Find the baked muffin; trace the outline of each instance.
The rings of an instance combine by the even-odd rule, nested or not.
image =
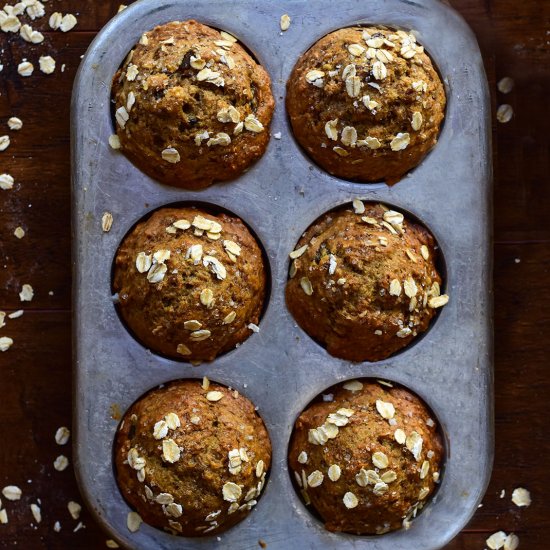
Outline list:
[[[202,384],[195,380],[179,380],[153,390],[134,403],[125,414],[116,436],[114,452],[117,481],[122,494],[127,501],[149,525],[177,534],[191,537],[219,534],[244,519],[255,505],[262,491],[271,460],[271,444],[266,428],[251,402],[237,392],[204,379]]]
[[[315,162],[325,170],[338,177],[363,182],[384,181],[393,185],[406,173],[417,165],[436,142],[444,114],[446,98],[443,85],[428,56],[413,34],[380,27],[353,27],[338,30],[324,37],[311,47],[298,61],[287,84],[287,109],[295,136],[300,144]]]
[[[382,534],[402,527],[408,528],[410,519],[423,507],[439,480],[443,450],[442,441],[430,413],[418,397],[401,388],[394,387],[390,384],[363,379],[350,381],[326,390],[332,397],[332,402],[317,399],[297,418],[289,449],[289,464],[296,482],[306,503],[320,515],[327,530],[362,535]]]
[[[269,140],[269,127],[274,108],[274,103],[268,74],[231,35],[190,20],[164,24],[144,34],[114,78],[112,92],[115,109],[116,129],[121,149],[131,161],[151,177],[168,184],[188,189],[204,188],[215,182],[236,178],[264,153]]]
[[[408,344],[419,334],[426,330],[437,309],[447,303],[448,295],[440,295],[441,279],[436,266],[437,251],[433,237],[423,226],[404,219],[403,215],[380,204],[364,203],[357,199],[353,202],[355,211],[346,208],[325,214],[306,231],[291,254],[290,278],[286,288],[286,305],[300,326],[313,338],[325,346],[331,355],[353,361],[376,361],[384,359]]]
[[[172,358],[193,362],[210,361],[246,340],[257,327],[264,301],[266,276],[262,253],[257,242],[240,219],[223,213],[215,215],[202,209],[186,208],[162,208],[136,225],[124,239],[116,254],[113,277],[113,291],[118,294],[118,309],[126,324],[142,344],[156,352]]]

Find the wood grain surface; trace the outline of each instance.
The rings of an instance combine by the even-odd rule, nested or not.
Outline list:
[[[8,312],[24,308],[24,316],[8,321],[0,334],[14,339],[13,347],[0,355],[0,488],[13,483],[23,489],[23,498],[13,503],[0,496],[9,516],[9,524],[0,526],[0,547],[39,549],[105,548],[106,534],[95,524],[90,514],[84,509],[79,520],[72,519],[66,507],[69,500],[81,502],[72,467],[60,473],[53,468],[53,460],[61,453],[71,458],[70,444],[60,448],[53,439],[58,426],[71,426],[71,305],[69,109],[72,84],[81,57],[97,31],[118,11],[118,0],[51,0],[45,4],[48,16],[53,11],[77,13],[78,27],[67,33],[50,31],[45,16],[32,24],[46,35],[44,43],[32,46],[13,34],[0,33],[0,62],[5,66],[0,75],[0,135],[10,134],[11,146],[0,154],[0,173],[8,172],[16,179],[14,189],[0,192],[0,310]],[[546,424],[550,385],[550,306],[549,274],[550,270],[550,142],[548,96],[550,88],[550,1],[544,0],[452,0],[453,6],[466,18],[478,37],[490,83],[494,113],[501,102],[511,104],[515,115],[508,124],[493,123],[494,165],[494,240],[496,444],[493,477],[482,506],[465,530],[446,548],[450,550],[483,550],[487,536],[498,530],[519,534],[520,549],[539,550],[549,548],[550,508],[545,495],[550,467],[550,447]],[[531,507],[518,509],[510,500],[512,490],[520,485],[530,490],[533,501]],[[39,55],[50,54],[58,61],[55,74],[46,75],[37,70]],[[17,64],[25,57],[36,65],[35,73],[27,79],[17,75]],[[505,76],[514,78],[514,90],[506,96],[496,91],[496,81]],[[30,283],[36,292],[32,302],[20,302],[18,294],[23,283]],[[8,131],[6,123],[10,116],[19,116],[25,124],[20,132]],[[41,500],[42,522],[36,526],[28,505]],[[27,231],[20,241],[12,233],[20,225]],[[52,529],[57,520],[62,525],[59,533]],[[80,520],[85,528],[72,532]]]

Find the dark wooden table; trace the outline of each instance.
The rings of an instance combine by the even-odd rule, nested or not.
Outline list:
[[[44,43],[36,46],[24,42],[17,36],[0,33],[0,63],[5,64],[0,76],[0,135],[10,133],[11,147],[0,154],[0,173],[10,172],[17,184],[11,191],[0,191],[0,311],[26,310],[21,319],[9,320],[0,335],[14,338],[12,349],[0,354],[0,488],[13,483],[23,488],[23,499],[13,503],[0,496],[9,514],[9,524],[0,526],[0,546],[27,549],[105,548],[106,536],[85,509],[80,516],[85,528],[73,533],[77,523],[67,512],[68,500],[81,501],[71,467],[60,473],[53,468],[53,461],[61,452],[71,458],[71,446],[59,447],[53,439],[57,427],[71,424],[71,292],[69,111],[72,82],[82,55],[95,34],[118,10],[118,0],[59,1],[46,3],[47,15],[54,11],[78,13],[78,26],[68,34],[49,31],[46,16],[32,25],[46,35]],[[500,529],[520,535],[520,548],[535,550],[549,548],[550,511],[546,491],[550,469],[550,447],[546,427],[550,389],[550,275],[550,161],[550,118],[549,114],[550,70],[550,0],[453,0],[453,5],[463,14],[478,35],[492,92],[493,113],[501,102],[513,105],[515,115],[509,124],[494,123],[494,239],[496,444],[493,476],[482,506],[465,530],[446,548],[481,550],[488,535]],[[36,64],[40,55],[49,53],[57,60],[57,71],[48,77],[37,70],[30,79],[18,76],[16,66],[24,56]],[[532,506],[519,509],[510,502],[511,491],[520,485],[531,490]],[[516,86],[507,96],[496,91],[496,81],[505,76],[513,77]],[[20,303],[18,294],[23,283],[31,283],[36,294],[32,302]],[[15,114],[25,123],[20,132],[7,132],[6,120]],[[42,522],[36,527],[28,505],[41,499]],[[17,225],[25,228],[26,236],[20,240],[12,235]],[[55,521],[62,523],[59,534],[52,529]]]

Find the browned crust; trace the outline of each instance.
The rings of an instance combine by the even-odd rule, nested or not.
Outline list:
[[[209,361],[247,339],[251,335],[250,323],[258,324],[264,303],[266,279],[264,263],[260,247],[243,222],[238,218],[225,214],[213,215],[205,210],[187,207],[158,209],[147,219],[137,224],[122,242],[116,255],[113,278],[113,290],[118,293],[120,314],[130,329],[142,344],[154,351],[173,358],[190,361]],[[161,249],[170,250],[170,258],[166,263],[168,269],[162,282],[149,283],[146,273],[139,273],[136,267],[136,257],[141,251],[149,255]],[[222,225],[221,239],[214,241],[204,236],[194,236],[193,227],[170,234],[165,231],[174,221],[184,219],[192,223],[196,216],[216,221]],[[185,255],[191,246],[200,244],[203,248],[203,256],[212,255],[222,263],[228,273],[222,281],[202,261],[197,264]],[[183,326],[188,320],[198,320],[204,329],[211,330],[211,337],[201,341],[192,340],[192,331]],[[241,246],[241,253],[233,263],[224,247],[224,240],[230,240]],[[210,288],[214,295],[213,307],[207,307],[200,302],[201,290]],[[186,345],[192,353],[184,356],[176,350],[180,344]],[[235,320],[227,325],[223,321],[233,310],[236,315]]]
[[[299,143],[316,163],[328,172],[338,177],[363,182],[385,181],[389,184],[396,183],[410,170],[419,164],[428,151],[435,145],[444,114],[446,101],[444,87],[427,54],[418,52],[412,60],[401,57],[401,41],[393,37],[394,48],[383,44],[383,48],[391,53],[393,61],[386,63],[387,77],[377,81],[372,74],[372,60],[353,56],[346,48],[355,43],[368,47],[362,35],[364,28],[351,27],[338,30],[322,38],[298,59],[287,84],[286,105],[294,133]],[[346,126],[355,127],[360,140],[368,136],[376,138],[383,144],[379,149],[370,149],[366,146],[345,147],[340,140],[341,130]],[[355,63],[358,76],[363,84],[358,97],[353,98],[348,95],[342,75],[344,67]],[[389,144],[397,134],[406,132],[410,134],[410,144],[405,150],[393,151]],[[322,70],[325,74],[323,88],[316,87],[307,81],[306,74],[313,69]],[[335,141],[329,139],[325,131],[325,123],[338,118],[339,139]],[[382,28],[366,28],[372,36],[392,37],[395,31]],[[420,131],[413,131],[411,120],[414,112],[420,112],[424,120]],[[365,107],[361,99],[366,93],[380,105],[372,111]],[[419,93],[413,90],[412,83],[423,80],[427,85],[427,92]],[[332,150],[336,146],[344,148],[349,156],[341,157]],[[372,82],[381,86],[382,94],[366,83]],[[337,75],[329,76],[329,71],[337,71]]]
[[[308,487],[307,492],[312,508],[322,517],[327,530],[361,534],[377,534],[401,528],[404,519],[410,515],[419,499],[419,491],[424,487],[428,489],[428,496],[420,501],[422,506],[433,492],[436,485],[432,473],[440,471],[443,452],[443,444],[435,423],[430,426],[430,413],[420,399],[406,390],[395,387],[391,388],[363,379],[361,391],[350,392],[339,385],[325,391],[335,396],[330,403],[317,399],[297,418],[289,449],[289,464],[292,471],[302,476],[302,469],[308,477],[313,471],[318,470],[324,474],[323,483],[318,487]],[[323,445],[315,445],[307,441],[309,431],[324,424],[328,415],[342,408],[347,408],[354,411],[347,425],[339,428],[338,435]],[[388,490],[379,496],[374,493],[372,483],[363,488],[356,482],[356,475],[361,469],[377,471],[380,475],[391,470],[395,472],[397,478],[388,484]],[[415,430],[423,439],[422,450],[417,460],[405,445],[397,443],[394,433],[397,428],[404,430],[407,436]],[[391,426],[389,420],[381,416],[376,407],[376,400],[393,403],[395,410],[395,424]],[[374,452],[383,452],[389,460],[388,467],[377,470],[371,460]],[[343,497],[348,492],[352,492],[359,501],[357,508],[349,509],[343,504]],[[336,481],[331,481],[327,474],[328,469],[333,463],[341,467],[341,477]],[[420,471],[424,460],[429,462],[428,474],[424,479],[420,479]],[[297,458],[303,450],[308,454],[307,464],[300,463]]]
[[[426,331],[435,312],[433,308],[424,306],[424,301],[430,295],[434,283],[441,284],[441,278],[436,269],[437,254],[434,239],[425,227],[407,220],[403,222],[404,234],[394,234],[382,225],[385,206],[367,203],[363,214],[356,214],[348,209],[327,213],[311,226],[297,244],[296,249],[308,244],[305,254],[295,260],[296,275],[288,280],[286,288],[286,302],[288,308],[300,326],[313,338],[326,347],[328,352],[334,356],[353,361],[376,361],[384,359],[407,345],[419,334]],[[397,278],[403,288],[405,280],[412,277],[417,285],[416,307],[410,312],[411,298],[402,290],[400,296],[389,295],[391,281]],[[300,285],[305,276],[312,284],[313,294],[309,297]],[[333,275],[329,274],[330,254],[334,256],[337,266]],[[402,338],[396,335],[402,328],[410,326],[411,333]],[[429,257],[426,261],[421,254],[421,245],[427,246]],[[363,222],[362,217],[377,219],[378,226]],[[407,255],[407,249],[414,254],[416,263]],[[387,240],[387,246],[379,245],[381,238]]]
[[[271,442],[265,426],[249,399],[226,387],[212,383],[204,390],[199,381],[179,380],[152,391],[133,404],[125,414],[116,436],[114,451],[117,482],[124,497],[145,522],[155,527],[186,536],[214,535],[222,532],[244,519],[250,511],[247,507],[228,514],[231,503],[223,499],[223,487],[228,481],[242,486],[242,495],[238,502],[243,506],[247,492],[265,482],[265,475],[256,476],[256,466],[261,459],[264,463],[263,472],[268,473],[271,459]],[[180,460],[171,464],[162,459],[162,441],[153,437],[154,424],[164,419],[168,413],[176,413],[182,425],[175,430],[169,430],[164,439],[172,439],[182,449]],[[174,502],[183,506],[182,515],[177,519],[164,513],[162,505],[147,497],[145,485],[151,489],[155,498],[162,492],[172,495]],[[241,463],[241,471],[234,475],[228,471],[228,451],[245,447],[249,461]],[[131,448],[137,449],[139,456],[145,459],[145,482],[137,480],[137,472],[126,461]],[[222,392],[222,400],[215,402],[209,401],[205,396],[212,391]],[[206,532],[214,524],[204,518],[218,510],[222,511],[215,518],[217,527]],[[181,527],[181,532],[167,521],[177,521]],[[197,424],[190,420],[196,417],[200,419]]]
[[[164,24],[147,33],[148,45],[136,44],[132,55],[114,77],[112,92],[116,109],[126,105],[129,93],[134,92],[136,101],[130,112],[130,117],[124,128],[117,126],[121,149],[133,163],[151,177],[164,183],[188,189],[200,189],[219,181],[234,179],[263,155],[269,141],[269,128],[274,108],[270,77],[239,43],[235,43],[226,53],[234,59],[235,66],[232,70],[220,61],[221,56],[215,52],[221,48],[213,43],[222,39],[220,32],[194,20]],[[264,131],[257,133],[245,130],[239,135],[233,136],[234,123],[221,123],[217,118],[218,111],[231,105],[238,109],[242,120],[251,113],[264,125]],[[190,54],[198,54],[207,62],[211,62],[211,70],[219,72],[225,81],[223,88],[206,81],[199,82],[196,77],[198,71],[190,66]],[[233,141],[227,146],[215,145],[208,147],[205,139],[199,147],[195,143],[195,136],[205,131],[213,136],[220,132],[228,133]],[[162,159],[161,152],[170,147],[177,149],[181,159],[179,163],[173,164]],[[138,67],[139,73],[135,81],[129,81],[125,75],[130,62]],[[174,44],[160,44],[169,39],[174,39]]]

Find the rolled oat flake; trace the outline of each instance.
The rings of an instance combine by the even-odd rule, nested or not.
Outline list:
[[[513,115],[513,109],[511,105],[507,104],[503,104],[498,107],[497,114],[497,120],[501,123],[508,123],[512,119]]]
[[[500,92],[504,94],[510,93],[512,90],[514,86],[514,82],[512,78],[510,77],[505,77],[498,81],[497,87]]]

